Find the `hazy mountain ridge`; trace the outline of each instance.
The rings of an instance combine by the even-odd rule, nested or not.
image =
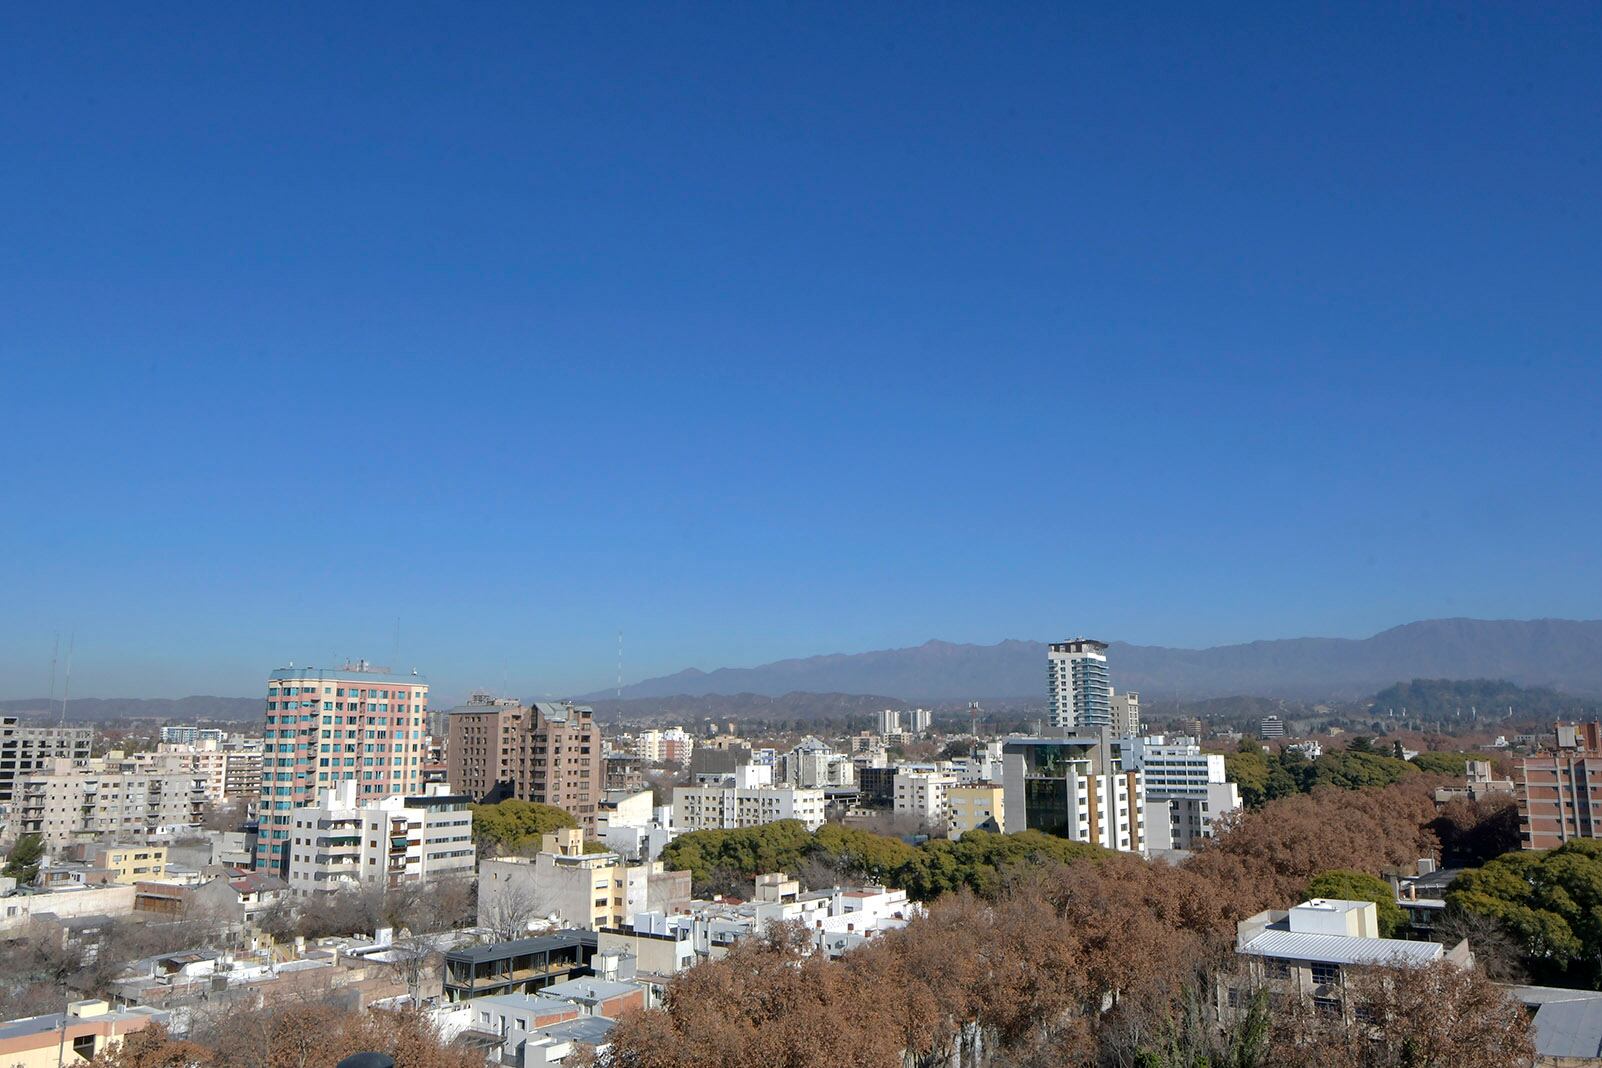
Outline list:
[[[67,708],[67,721],[106,721],[118,719],[161,719],[181,722],[197,720],[238,721],[260,720],[265,708],[265,698],[229,697],[198,695],[176,698],[71,698]],[[19,716],[33,721],[60,716],[60,698],[52,703],[45,697],[0,700],[0,713]]]
[[[1526,686],[1544,686],[1573,693],[1602,694],[1602,620],[1476,620],[1459,618],[1411,622],[1364,639],[1304,638],[1261,641],[1196,650],[1112,643],[1109,652],[1114,685],[1158,697],[1208,698],[1247,693],[1273,697],[1314,698],[1361,698],[1400,681],[1418,678],[1501,678]],[[789,659],[751,668],[693,669],[623,687],[623,699],[748,694],[778,696],[792,692],[889,694],[910,702],[1044,694],[1046,643],[1012,639],[988,646],[932,641],[912,648]],[[616,698],[615,690],[591,695],[589,700]]]
[[[699,720],[730,721],[789,719],[843,719],[874,714],[883,709],[908,707],[906,702],[890,697],[860,694],[792,692],[776,696],[745,693],[726,695],[672,695],[658,698],[618,699],[595,698],[587,700],[602,720],[681,722],[688,726]]]

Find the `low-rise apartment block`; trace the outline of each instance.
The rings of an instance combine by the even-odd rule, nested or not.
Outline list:
[[[788,819],[798,820],[814,831],[825,822],[825,794],[823,790],[771,785],[771,767],[746,764],[729,777],[692,786],[681,786],[674,789],[673,816],[675,830],[681,832],[752,827]]]
[[[946,802],[949,814],[949,837],[957,838],[970,831],[977,830],[1000,833],[1005,823],[1004,787],[994,784],[964,784],[951,786],[946,792]]]
[[[1154,832],[1151,848],[1194,849],[1201,841],[1215,837],[1218,819],[1241,808],[1238,786],[1226,780],[1224,755],[1204,753],[1194,738],[1155,736],[1126,739],[1122,746],[1123,768],[1141,772],[1148,812],[1158,804],[1167,804],[1169,811],[1170,843],[1159,842]]]
[[[1473,966],[1473,956],[1466,940],[1449,949],[1438,942],[1379,938],[1377,908],[1373,902],[1315,898],[1287,910],[1268,910],[1237,924],[1237,953],[1247,964],[1245,981],[1223,987],[1221,1011],[1230,1012],[1243,1008],[1252,989],[1266,988],[1271,993],[1270,1005],[1281,1005],[1284,997],[1310,998],[1317,1012],[1337,1015],[1354,1013],[1357,1008],[1346,990],[1351,969],[1384,965],[1422,965],[1444,960],[1466,968]]]
[[[359,885],[388,886],[472,873],[475,865],[470,799],[435,786],[422,795],[361,799],[352,780],[323,791],[315,805],[294,809],[286,881],[294,895],[303,896]]]
[[[524,925],[536,919],[553,919],[572,926],[596,929],[626,923],[634,913],[653,910],[669,911],[687,904],[691,898],[691,874],[687,871],[668,871],[660,861],[630,864],[614,852],[587,853],[581,831],[574,828],[543,835],[541,851],[532,857],[485,859],[478,864],[479,925],[498,929],[520,916]]]
[[[152,763],[112,759],[77,762],[60,758],[18,780],[13,810],[18,834],[39,834],[48,845],[108,838],[125,841],[144,841],[176,837],[199,826],[205,797],[204,781],[179,760],[158,760]]]
[[[946,828],[951,817],[946,797],[950,789],[958,785],[960,781],[954,774],[938,771],[922,771],[902,770],[895,774],[892,808],[897,815],[912,817],[932,828]]]

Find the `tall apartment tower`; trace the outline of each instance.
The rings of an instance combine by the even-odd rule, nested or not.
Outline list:
[[[289,860],[293,810],[313,804],[319,793],[346,781],[355,782],[357,798],[374,801],[397,794],[422,794],[425,719],[428,684],[419,674],[397,674],[362,660],[336,669],[288,667],[272,671],[269,678],[265,717],[256,868],[284,877]]]
[[[1602,838],[1602,738],[1602,721],[1579,725],[1557,725],[1555,749],[1523,758],[1515,773],[1515,792],[1518,804],[1523,845],[1527,849],[1551,849],[1577,838]]]
[[[452,710],[447,727],[447,780],[454,789],[481,801],[493,802],[510,798],[553,805],[568,811],[586,831],[594,833],[599,805],[604,796],[605,765],[601,733],[590,707],[536,701],[532,706],[476,693],[468,705]]]
[[[1138,692],[1132,691],[1119,692],[1111,687],[1109,691],[1113,731],[1114,735],[1120,737],[1138,737],[1143,733],[1140,712],[1140,700]]]
[[[1093,733],[1104,727],[1114,727],[1106,650],[1107,643],[1085,638],[1077,638],[1050,644],[1048,656],[1050,705],[1050,726],[1076,732]]]

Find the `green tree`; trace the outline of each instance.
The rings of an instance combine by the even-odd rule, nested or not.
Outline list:
[[[15,879],[19,886],[31,884],[37,876],[44,851],[42,837],[37,834],[25,834],[20,837],[8,856],[6,865],[0,874]]]
[[[1324,898],[1359,901],[1371,901],[1376,903],[1380,937],[1398,937],[1408,924],[1406,915],[1396,902],[1394,891],[1390,884],[1375,876],[1362,872],[1345,869],[1331,869],[1315,875],[1306,888],[1307,898]]]
[[[1420,752],[1410,761],[1423,772],[1461,777],[1466,774],[1466,763],[1469,757],[1462,753]]]
[[[1582,985],[1594,988],[1602,979],[1602,839],[1576,839],[1554,850],[1510,852],[1456,878],[1447,894],[1448,910],[1461,910],[1497,921],[1521,942],[1527,965],[1533,976],[1565,985]]]
[[[473,831],[480,856],[512,852],[538,844],[543,835],[559,829],[576,827],[577,823],[572,815],[559,807],[518,800],[507,800],[499,803],[473,806]]]

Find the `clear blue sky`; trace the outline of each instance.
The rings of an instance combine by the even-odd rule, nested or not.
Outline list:
[[[1359,636],[1418,617],[1602,616],[1602,25],[1592,4],[1438,8],[1083,10],[1084,5],[306,5],[297,10],[173,4],[14,8],[0,37],[0,503],[0,697],[43,693],[54,635],[76,632],[75,694],[258,694],[272,666],[394,652],[451,696],[477,684],[558,695],[609,685],[622,628],[630,678],[822,652],[1069,634],[1184,646],[1307,634]]]

